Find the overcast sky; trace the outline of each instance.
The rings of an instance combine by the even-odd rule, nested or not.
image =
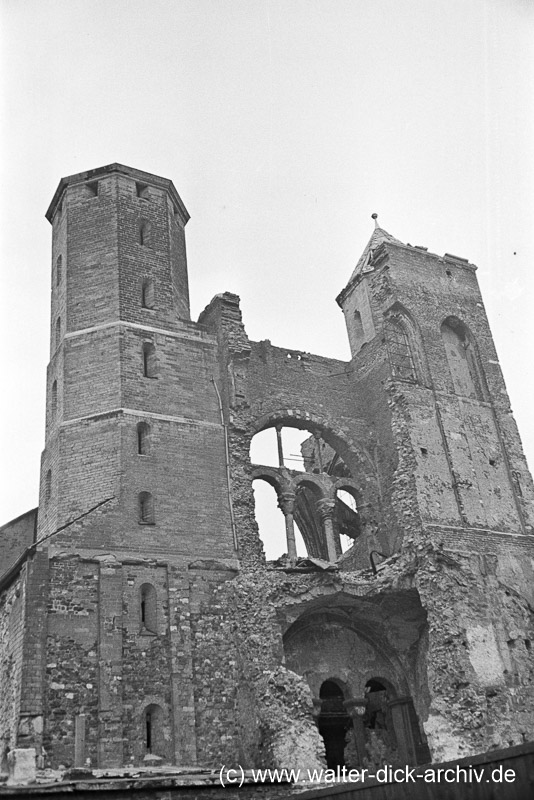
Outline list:
[[[478,275],[512,403],[530,461],[534,464],[534,425],[531,412],[533,327],[534,211],[534,2],[527,0],[93,0],[0,0],[2,108],[1,119],[1,224],[3,372],[2,391],[3,434],[0,524],[37,505],[39,461],[44,441],[45,372],[48,359],[51,228],[43,216],[61,177],[116,161],[172,179],[192,217],[186,229],[193,319],[216,293],[227,290],[240,294],[245,324],[250,338],[348,360],[349,354],[342,314],[335,303],[372,231],[371,212],[378,212],[380,225],[404,242],[466,257],[479,266]]]

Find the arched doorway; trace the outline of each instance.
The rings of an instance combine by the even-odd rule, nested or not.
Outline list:
[[[321,702],[318,724],[319,731],[324,740],[327,766],[330,770],[345,766],[345,749],[347,732],[352,725],[352,721],[345,707],[345,698],[342,688],[333,680],[326,680],[321,685],[319,695]]]

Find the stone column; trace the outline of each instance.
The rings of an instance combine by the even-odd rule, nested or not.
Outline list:
[[[364,760],[366,756],[365,738],[363,722],[363,718],[366,708],[366,700],[363,698],[359,699],[349,699],[343,703],[353,723],[354,737],[360,767],[364,766]]]
[[[282,433],[281,435],[282,425],[277,425],[275,426],[277,438],[278,455],[279,463],[279,467],[284,467],[283,445],[282,440]]]
[[[286,535],[287,541],[288,555],[292,566],[296,563],[297,555],[295,534],[294,527],[294,511],[295,493],[291,492],[282,492],[278,498],[278,504],[284,515],[285,519]]]
[[[410,706],[412,703],[411,697],[405,696],[392,700],[388,703],[388,707],[391,713],[392,723],[397,745],[399,756],[402,762],[406,764],[414,764],[416,760],[415,742],[413,738],[410,713]]]
[[[333,563],[337,561],[338,555],[336,550],[334,533],[333,518],[335,507],[335,500],[324,498],[317,502],[317,508],[322,519],[327,548],[328,560]]]
[[[321,442],[321,437],[319,432],[315,431],[313,435],[315,439],[316,443],[317,458],[319,467],[321,474],[324,470],[322,461]]]

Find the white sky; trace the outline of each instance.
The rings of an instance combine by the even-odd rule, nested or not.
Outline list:
[[[250,338],[343,359],[349,356],[342,314],[335,303],[372,231],[371,213],[377,211],[381,225],[403,241],[466,257],[479,266],[478,276],[525,449],[534,463],[534,425],[530,411],[534,240],[533,222],[534,198],[534,2],[523,0],[142,0],[0,0],[2,109],[1,116],[1,220],[3,375],[2,392],[3,436],[0,523],[37,505],[39,460],[44,441],[45,370],[48,358],[50,269],[50,226],[43,217],[60,177],[116,161],[173,179],[192,217],[187,232],[193,319],[216,293],[227,290],[240,294],[244,319]]]

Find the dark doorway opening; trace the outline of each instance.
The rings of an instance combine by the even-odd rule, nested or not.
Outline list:
[[[343,691],[334,680],[326,680],[321,686],[319,695],[321,702],[321,709],[318,720],[319,731],[324,740],[327,766],[330,770],[345,766],[345,748],[347,731],[352,726],[352,721],[345,708]]]
[[[385,730],[388,728],[387,719],[388,714],[387,709],[388,696],[386,687],[379,681],[373,679],[368,681],[365,688],[366,696],[366,710],[364,718],[364,726],[370,729],[380,729]]]

